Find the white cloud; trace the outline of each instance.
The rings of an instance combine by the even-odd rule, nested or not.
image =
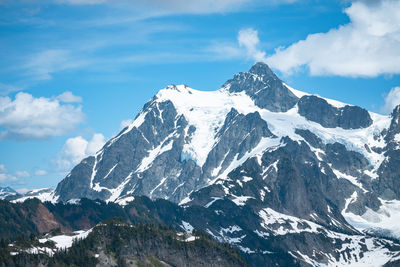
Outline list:
[[[41,139],[61,135],[70,131],[84,121],[84,115],[80,106],[76,106],[68,104],[62,104],[57,99],[53,99],[42,97],[36,98],[27,93],[21,92],[16,95],[14,101],[9,97],[0,97],[0,126],[6,129],[0,132],[0,139],[17,139],[21,140],[32,139]]]
[[[350,19],[349,23],[324,33],[309,34],[305,40],[298,41],[286,48],[278,48],[273,55],[267,57],[263,60],[273,67],[278,69],[283,72],[290,73],[303,66],[308,66],[311,75],[320,75],[361,76],[372,77],[383,74],[396,74],[400,73],[400,1],[384,0],[382,1],[377,1],[369,5],[365,2],[360,1],[352,3],[352,5],[344,10]]]
[[[196,0],[155,0],[151,1],[143,0],[136,0],[135,3],[147,7],[165,12],[165,11],[173,13],[184,13],[199,14],[212,13],[227,12],[234,11],[241,7],[255,1],[247,0],[204,0],[200,1]]]
[[[90,5],[99,4],[107,2],[107,0],[58,0],[57,2],[61,3],[65,3],[73,5]]]
[[[237,45],[225,42],[213,42],[211,45],[205,48],[205,52],[210,56],[207,56],[217,60],[222,60],[241,59],[243,56],[243,51],[237,47]],[[203,56],[203,60],[207,57]]]
[[[36,176],[43,176],[47,174],[47,171],[45,170],[36,170],[35,173]]]
[[[384,102],[385,102],[381,110],[382,113],[387,114],[391,113],[396,106],[400,104],[400,87],[395,87],[390,90],[390,91],[385,97]]]
[[[82,98],[73,94],[72,92],[68,91],[64,92],[55,98],[61,102],[70,103],[78,103],[82,102]]]
[[[134,120],[130,119],[125,120],[121,121],[120,126],[120,130],[121,130],[128,126],[134,122]]]
[[[105,139],[103,135],[99,133],[95,133],[92,138],[88,143],[85,151],[86,155],[87,156],[95,154],[96,152],[102,148],[105,143]]]
[[[265,57],[265,52],[260,51],[258,48],[259,42],[258,33],[256,30],[249,28],[245,29],[243,29],[239,31],[238,38],[238,42],[240,47],[244,47],[247,53],[248,57],[249,57],[257,61],[263,61]]]
[[[30,177],[30,173],[26,171],[16,171],[15,173],[17,177],[21,178],[25,178]]]
[[[61,151],[57,156],[55,160],[56,165],[59,170],[67,170],[71,169],[74,165],[78,164],[81,160],[88,156],[92,155],[100,149],[101,149],[105,142],[104,137],[102,134],[97,133],[93,135],[91,140],[89,141],[84,138],[80,136],[75,137],[67,139]]]
[[[30,177],[30,173],[26,171],[15,171],[15,173],[13,174],[9,173],[7,169],[4,164],[0,164],[0,183],[3,184],[18,182],[19,184],[23,183],[23,179],[26,178]]]
[[[291,4],[299,0],[220,0],[201,0],[203,1],[195,0],[145,0],[57,0],[58,3],[64,3],[74,5],[82,5],[105,4],[103,3],[112,4],[122,4],[126,8],[129,4],[135,8],[135,10],[148,11],[154,11],[160,15],[175,13],[188,14],[202,14],[239,11],[246,7],[254,8],[255,7],[268,5]]]
[[[18,179],[17,177],[8,173],[6,168],[5,165],[1,164],[0,165],[0,183],[4,183],[17,181]]]
[[[88,5],[108,3],[109,4],[117,4],[126,3],[130,4],[136,8],[134,9],[147,9],[160,11],[163,13],[189,13],[196,14],[213,13],[230,11],[235,10],[243,5],[247,3],[256,2],[251,0],[204,0],[200,1],[196,0],[150,0],[152,1],[144,0],[132,0],[128,1],[120,0],[58,0],[57,2],[61,3],[65,3],[73,5]]]
[[[0,183],[13,182],[18,180],[18,178],[13,175],[12,175],[5,173],[0,173]]]

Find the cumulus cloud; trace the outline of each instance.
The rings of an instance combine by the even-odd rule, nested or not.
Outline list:
[[[36,170],[35,173],[36,176],[43,176],[47,174],[47,171],[45,170]]]
[[[93,135],[92,140],[87,140],[81,136],[79,136],[67,139],[61,151],[57,156],[55,160],[56,165],[59,170],[69,170],[75,165],[79,163],[84,158],[94,154],[100,149],[101,149],[105,142],[104,135],[97,133]]]
[[[346,8],[344,11],[350,19],[349,23],[324,33],[309,34],[305,40],[299,41],[285,48],[278,48],[273,55],[266,57],[263,61],[285,73],[290,73],[303,66],[307,66],[311,75],[323,75],[358,76],[372,77],[383,74],[396,74],[400,73],[400,1],[386,0],[381,1],[375,1],[373,5],[366,1],[360,1],[352,3],[350,7]],[[257,55],[253,53],[255,61]]]
[[[245,48],[246,52],[247,52],[247,56],[257,61],[263,61],[265,58],[265,52],[260,51],[258,48],[259,42],[258,33],[256,30],[250,28],[239,30],[238,39],[239,46]]]
[[[105,138],[102,134],[98,133],[97,133],[93,135],[92,139],[88,142],[85,152],[87,156],[95,154],[96,152],[102,148],[105,143]]]
[[[73,94],[72,92],[68,91],[65,92],[55,98],[61,102],[68,103],[78,103],[82,102],[82,98]]]
[[[382,113],[387,114],[391,113],[396,106],[400,104],[400,87],[395,87],[390,90],[390,92],[385,96],[384,100],[384,104],[381,110]]]
[[[81,106],[77,106],[69,104],[62,104],[57,98],[53,99],[42,97],[36,98],[27,93],[19,92],[13,100],[9,97],[0,97],[0,126],[6,130],[0,131],[0,139],[15,139],[19,140],[36,139],[41,139],[61,135],[70,131],[84,121],[84,115],[81,109]]]

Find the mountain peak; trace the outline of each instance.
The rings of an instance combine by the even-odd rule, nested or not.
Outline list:
[[[400,105],[397,105],[393,110],[391,114],[391,117],[394,118],[400,117]]]
[[[243,91],[253,99],[255,104],[261,108],[264,108],[274,112],[284,112],[290,109],[297,103],[298,99],[293,93],[275,74],[269,67],[268,65],[262,62],[258,62],[250,68],[249,72],[242,72],[237,74],[231,79],[226,82],[222,87],[231,92],[241,92]]]
[[[266,63],[262,62],[258,62],[252,66],[248,72],[259,76],[267,76],[277,78],[277,77],[275,74]]]

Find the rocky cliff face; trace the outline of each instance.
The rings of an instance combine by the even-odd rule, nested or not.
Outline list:
[[[302,265],[333,264],[367,261],[371,250],[380,251],[383,261],[388,261],[396,256],[384,250],[393,243],[383,239],[368,239],[364,233],[400,239],[400,229],[396,222],[400,205],[400,188],[398,167],[400,163],[400,107],[396,108],[390,116],[382,116],[360,108],[298,91],[286,85],[264,63],[257,63],[247,72],[237,74],[225,83],[219,91],[207,92],[194,90],[184,85],[176,86],[172,85],[162,90],[145,105],[132,124],[106,143],[102,149],[76,166],[56,188],[55,198],[62,201],[83,197],[125,203],[135,195],[144,195],[153,199],[164,198],[188,208],[202,205],[207,211],[196,222],[189,218],[193,226],[213,234],[216,239],[234,244],[254,263],[265,261],[272,263],[278,258],[266,256],[270,251],[282,253],[293,260],[300,261]],[[320,249],[315,253],[306,242]],[[349,251],[346,257],[340,253],[344,250]]]
[[[258,107],[275,112],[285,112],[293,107],[297,103],[298,99],[283,83],[272,71],[265,63],[257,63],[247,72],[236,74],[233,79],[227,81],[222,87],[227,89],[231,92],[246,92]]]
[[[345,129],[349,129],[366,128],[372,124],[372,120],[369,114],[366,110],[356,106],[352,106],[346,105],[342,107],[336,107],[328,103],[326,100],[316,96],[304,96],[299,100],[298,105],[298,111],[301,116],[303,116],[309,120],[316,122],[327,128],[332,128],[339,127]]]

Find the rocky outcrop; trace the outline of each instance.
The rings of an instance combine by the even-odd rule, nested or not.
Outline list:
[[[215,136],[218,141],[208,155],[207,159],[203,167],[203,177],[213,177],[224,172],[227,167],[231,164],[234,159],[239,160],[247,153],[248,153],[257,145],[258,145],[262,138],[275,137],[268,128],[267,122],[263,120],[258,112],[252,113],[245,115],[238,113],[237,109],[232,109],[227,115],[224,124]],[[216,169],[219,171],[213,175],[211,172]]]
[[[241,92],[243,91],[253,99],[256,105],[274,112],[284,112],[292,108],[297,103],[298,99],[282,82],[272,71],[267,64],[259,62],[254,65],[248,72],[242,72],[235,75],[233,79],[227,81],[221,88],[226,88],[231,92]]]
[[[391,117],[391,123],[389,129],[388,129],[384,138],[387,144],[384,152],[385,158],[378,170],[379,178],[373,182],[374,190],[383,198],[389,200],[400,199],[400,175],[399,171],[400,161],[400,105],[393,110]]]
[[[366,128],[372,124],[372,120],[369,114],[365,109],[355,106],[351,106],[347,105],[343,107],[338,108],[328,103],[325,99],[312,95],[306,95],[301,98],[298,102],[298,109],[299,114],[303,116],[309,120],[316,122],[327,128],[331,128],[340,127],[344,129],[351,129]]]

